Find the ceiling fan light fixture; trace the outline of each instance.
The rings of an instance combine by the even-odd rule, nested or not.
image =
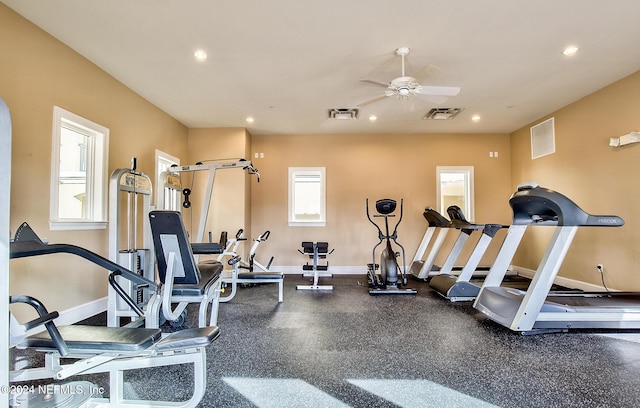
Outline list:
[[[359,111],[357,108],[334,108],[328,110],[328,118],[336,120],[353,120],[357,119]]]
[[[423,120],[451,120],[464,109],[461,108],[433,108],[424,115]]]

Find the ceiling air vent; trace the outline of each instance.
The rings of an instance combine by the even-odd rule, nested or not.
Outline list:
[[[338,120],[353,120],[357,119],[358,115],[358,109],[339,108],[337,109],[328,109],[328,118]]]
[[[434,108],[427,112],[423,118],[423,119],[428,120],[448,120],[452,119],[459,113],[464,109],[458,108]]]

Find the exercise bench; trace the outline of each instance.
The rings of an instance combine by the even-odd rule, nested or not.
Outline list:
[[[332,274],[325,272],[328,271],[328,262],[324,265],[319,264],[319,259],[326,259],[327,255],[333,253],[334,249],[329,252],[328,247],[329,246],[328,242],[312,242],[304,241],[301,245],[303,250],[298,249],[299,252],[313,260],[313,265],[308,263],[302,266],[303,271],[312,271],[313,281],[312,285],[297,285],[295,289],[302,290],[333,290],[333,285],[319,285],[320,270],[324,272],[322,276],[331,278]]]
[[[108,373],[109,384],[108,399],[105,389],[86,381],[73,381],[69,383],[55,383],[48,386],[34,386],[31,392],[12,395],[13,402],[19,406],[111,406],[150,407],[196,407],[206,392],[206,347],[218,338],[220,332],[217,326],[182,330],[162,337],[161,329],[75,325],[57,327],[54,322],[59,312],[48,312],[44,305],[32,296],[10,296],[10,303],[26,303],[37,311],[38,317],[22,325],[18,323],[14,316],[10,314],[11,338],[11,347],[34,350],[45,354],[44,366],[11,370],[9,374],[10,383],[48,379],[59,381],[73,376],[100,373]],[[166,401],[127,399],[124,394],[124,371],[152,368],[193,363],[193,394],[187,401]],[[26,332],[43,325],[47,330],[30,335]],[[40,405],[46,400],[51,405]]]

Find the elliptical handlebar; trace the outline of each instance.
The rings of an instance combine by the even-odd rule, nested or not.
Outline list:
[[[375,223],[371,217],[369,210],[369,201],[367,197],[366,200],[366,214],[369,221],[378,229],[379,233],[379,237],[382,242],[383,238],[382,237],[384,236],[381,229],[380,228],[377,223]]]

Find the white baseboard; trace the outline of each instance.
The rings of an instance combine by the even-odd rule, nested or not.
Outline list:
[[[557,276],[554,281],[555,284],[568,288],[577,289],[589,292],[604,292],[605,288],[602,286],[589,283],[559,276]],[[532,279],[537,271],[512,265],[510,269],[522,276]],[[611,287],[609,290],[613,290]]]

